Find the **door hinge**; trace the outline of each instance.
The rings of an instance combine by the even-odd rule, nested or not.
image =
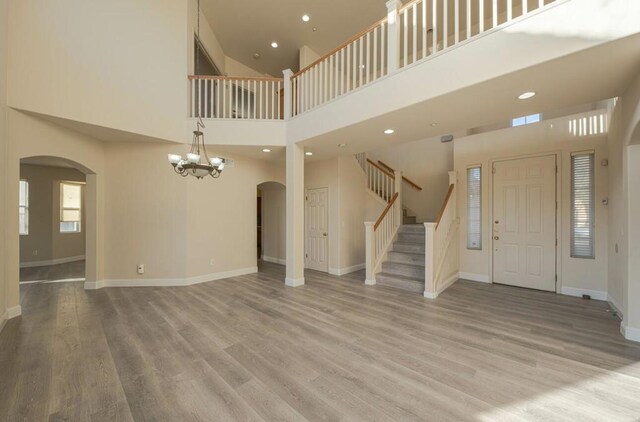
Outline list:
[[[555,282],[557,282],[558,281],[558,277],[556,273],[555,278]]]
[[[306,252],[305,254],[305,258],[308,258],[308,254]]]
[[[496,174],[496,168],[494,165],[492,168],[492,174]]]

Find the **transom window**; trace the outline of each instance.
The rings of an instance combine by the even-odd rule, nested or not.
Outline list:
[[[516,127],[530,124],[540,122],[542,119],[542,115],[539,113],[535,114],[519,117],[512,119],[512,127]]]

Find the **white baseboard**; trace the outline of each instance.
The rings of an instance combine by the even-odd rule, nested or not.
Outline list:
[[[19,316],[23,314],[22,313],[21,306],[19,305],[17,306],[11,307],[7,309],[6,313],[7,315],[7,319],[11,319]]]
[[[361,264],[355,265],[350,267],[340,268],[329,268],[329,274],[337,276],[340,276],[359,271],[365,268],[367,264],[363,263]]]
[[[620,319],[622,320],[624,315],[623,314],[622,308],[617,302],[611,295],[607,294],[607,300],[612,309],[616,311]]]
[[[459,279],[473,281],[485,283],[491,283],[489,276],[490,275],[481,274],[477,274],[464,272],[460,272],[459,275]]]
[[[180,279],[129,279],[90,281],[85,281],[84,288],[87,290],[94,290],[107,287],[166,287],[187,286],[223,279],[250,274],[258,272],[258,267],[249,267],[241,269],[215,273],[188,278]]]
[[[603,291],[597,291],[593,290],[576,288],[563,286],[561,290],[561,294],[566,295],[578,297],[582,297],[584,295],[589,295],[592,299],[606,301],[607,299],[607,292]]]
[[[281,265],[286,265],[286,259],[271,257],[264,255],[262,258],[263,261]]]
[[[431,299],[435,299],[443,292],[454,283],[458,280],[460,279],[459,274],[460,273],[453,273],[449,278],[445,280],[437,290],[436,292],[429,292],[425,291],[424,293],[424,297]]]
[[[640,329],[622,325],[621,323],[621,332],[626,339],[629,340],[636,342],[640,342]]]
[[[304,285],[305,281],[304,277],[302,277],[297,279],[286,277],[285,282],[286,286],[291,287],[299,287]]]
[[[82,256],[77,256],[62,258],[48,260],[38,261],[24,262],[20,263],[20,268],[30,268],[48,266],[57,265],[74,262],[85,260],[85,255],[80,255]]]

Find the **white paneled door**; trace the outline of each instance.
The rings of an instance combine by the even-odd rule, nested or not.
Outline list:
[[[317,189],[307,189],[306,195],[306,267],[312,269],[320,271],[328,272],[328,188],[319,188]]]
[[[492,214],[493,258],[493,281],[496,283],[556,292],[556,220],[557,216],[556,195],[556,155],[544,156],[495,162],[493,168],[493,210]]]

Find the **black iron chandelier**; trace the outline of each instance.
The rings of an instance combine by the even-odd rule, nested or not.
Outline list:
[[[193,133],[193,137],[190,152],[186,154],[186,158],[176,154],[168,154],[169,163],[174,167],[174,171],[184,177],[191,175],[199,179],[201,179],[208,175],[214,178],[218,178],[224,169],[226,160],[220,157],[209,158],[205,146],[204,135],[201,129],[205,127],[200,117],[198,117],[197,124],[197,128]]]
[[[214,178],[219,178],[225,166],[226,161],[224,158],[216,157],[210,159],[207,153],[205,145],[204,134],[200,129],[205,127],[198,108],[197,126],[194,132],[190,152],[186,154],[186,158],[176,154],[169,154],[168,159],[175,172],[184,177],[191,176],[201,179],[208,175]],[[198,41],[200,34],[200,0],[197,1],[197,33]],[[195,51],[195,73],[197,74],[199,70],[199,52]]]

